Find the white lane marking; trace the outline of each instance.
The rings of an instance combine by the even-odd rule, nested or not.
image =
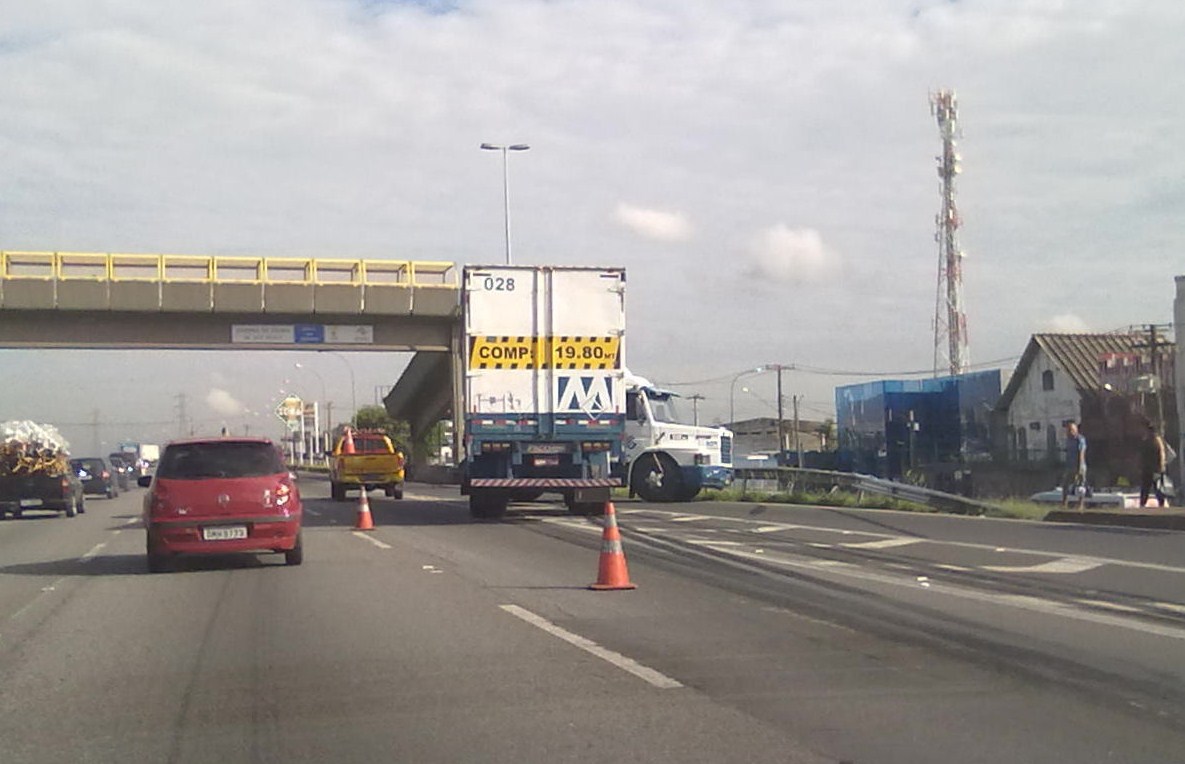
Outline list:
[[[961,572],[970,572],[974,570],[973,568],[951,564],[937,564],[934,566],[948,571]]]
[[[1077,602],[1095,607],[1103,608],[1128,613],[1141,613],[1145,612],[1139,608],[1118,603],[1109,602],[1100,600],[1081,599]]]
[[[687,514],[685,515],[674,516],[669,518],[669,522],[691,522],[701,520],[705,520],[712,519],[707,515]]]
[[[1008,566],[998,565],[982,566],[982,569],[995,572],[1014,573],[1043,573],[1074,574],[1096,569],[1105,563],[1099,560],[1088,558],[1067,557],[1029,566]]]
[[[141,517],[135,516],[128,519],[123,525],[126,527],[135,525],[141,523]]]
[[[924,539],[905,537],[893,537],[874,541],[845,543],[838,545],[846,548],[861,549],[885,549],[915,544],[924,541]]]
[[[1047,615],[1057,616],[1104,626],[1111,626],[1178,640],[1185,640],[1185,629],[1152,623],[1118,614],[1100,613],[1075,606],[1026,595],[1015,595],[987,592],[939,583],[930,583],[926,590],[932,593],[996,605],[1010,606]],[[914,588],[919,584],[915,578],[894,577],[876,573],[853,565],[832,568],[835,574],[877,584]],[[741,558],[774,562],[785,567],[808,570],[818,566],[815,562],[772,557],[768,555],[757,555],[739,550],[732,550],[731,554]]]
[[[303,512],[311,516],[321,516],[322,513],[312,509],[304,508]]]
[[[107,542],[102,542],[97,544],[89,551],[79,558],[81,562],[90,562],[107,544]]]
[[[1059,559],[1071,556],[1075,559],[1090,560],[1102,565],[1111,565],[1152,571],[1185,574],[1185,566],[1162,564],[1107,557],[1069,555],[1064,551],[1017,548],[970,542],[951,541],[921,537],[918,541],[942,546],[1047,557]],[[898,534],[892,534],[862,531],[853,531],[832,527],[805,525],[793,525],[777,526],[766,524],[754,529],[748,529],[752,532],[771,532],[775,529],[802,530],[826,533],[843,534],[855,533],[864,536],[884,538],[899,538]],[[757,526],[760,521],[743,518],[720,516],[712,516],[716,520],[722,522],[731,522]],[[652,509],[653,510],[636,510],[668,515],[681,514],[669,511]],[[832,548],[827,544],[812,544],[808,545],[820,548]]]
[[[500,608],[532,625],[581,649],[639,678],[660,689],[675,689],[683,686],[680,682],[641,664],[621,654],[603,647],[593,641],[569,631],[528,610],[512,604],[502,604]]]
[[[369,542],[381,549],[390,549],[393,547],[365,533],[356,530],[353,535]]]
[[[544,518],[543,522],[556,525],[575,530],[582,531],[598,535],[603,535],[603,529],[598,525],[594,525],[584,521],[576,520],[553,518]]]
[[[734,547],[743,546],[742,542],[726,541],[722,541],[710,539],[685,539],[686,543],[697,545],[713,547]]]
[[[1175,603],[1163,602],[1152,602],[1151,606],[1158,609],[1165,610],[1176,613],[1185,614],[1185,605]]]
[[[769,533],[795,529],[800,526],[788,525],[766,525],[751,529],[750,532],[755,533]]]

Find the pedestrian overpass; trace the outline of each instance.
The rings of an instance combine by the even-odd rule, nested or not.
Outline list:
[[[453,358],[460,351],[458,266],[451,262],[96,253],[4,251],[0,253],[0,348],[275,350],[417,352],[408,369],[383,402],[392,416],[412,422],[414,438],[444,416],[459,413],[460,382],[455,376]]]

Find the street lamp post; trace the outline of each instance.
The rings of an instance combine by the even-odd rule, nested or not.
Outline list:
[[[730,408],[729,427],[732,428],[735,424],[735,386],[741,377],[751,374],[759,374],[767,369],[763,366],[760,366],[744,370],[734,375],[730,384],[730,393],[729,398]]]
[[[506,265],[512,265],[510,230],[509,194],[507,151],[524,151],[529,150],[530,146],[526,144],[498,145],[483,142],[479,147],[484,150],[500,151],[502,155],[504,190],[504,217]]]

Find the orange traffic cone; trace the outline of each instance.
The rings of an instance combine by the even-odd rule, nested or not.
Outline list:
[[[369,504],[366,488],[363,485],[360,489],[360,495],[355,530],[373,530],[374,526]]]
[[[604,527],[597,582],[590,585],[590,589],[601,591],[608,590],[627,590],[637,588],[630,581],[625,557],[623,552],[620,533],[616,522],[614,504],[607,501],[604,513]]]
[[[342,445],[341,452],[345,454],[352,454],[356,453],[356,449],[352,433],[352,428],[346,428]]]

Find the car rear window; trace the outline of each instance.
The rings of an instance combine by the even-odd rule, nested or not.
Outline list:
[[[387,452],[387,446],[385,441],[380,437],[365,437],[355,436],[356,449],[361,452],[371,453],[376,452]]]
[[[73,461],[76,467],[76,468],[80,467],[89,471],[102,471],[105,467],[104,462],[99,459],[79,459]]]
[[[156,477],[170,479],[234,478],[267,476],[287,471],[278,451],[274,446],[264,443],[219,442],[207,443],[178,444],[167,447],[158,466]]]

